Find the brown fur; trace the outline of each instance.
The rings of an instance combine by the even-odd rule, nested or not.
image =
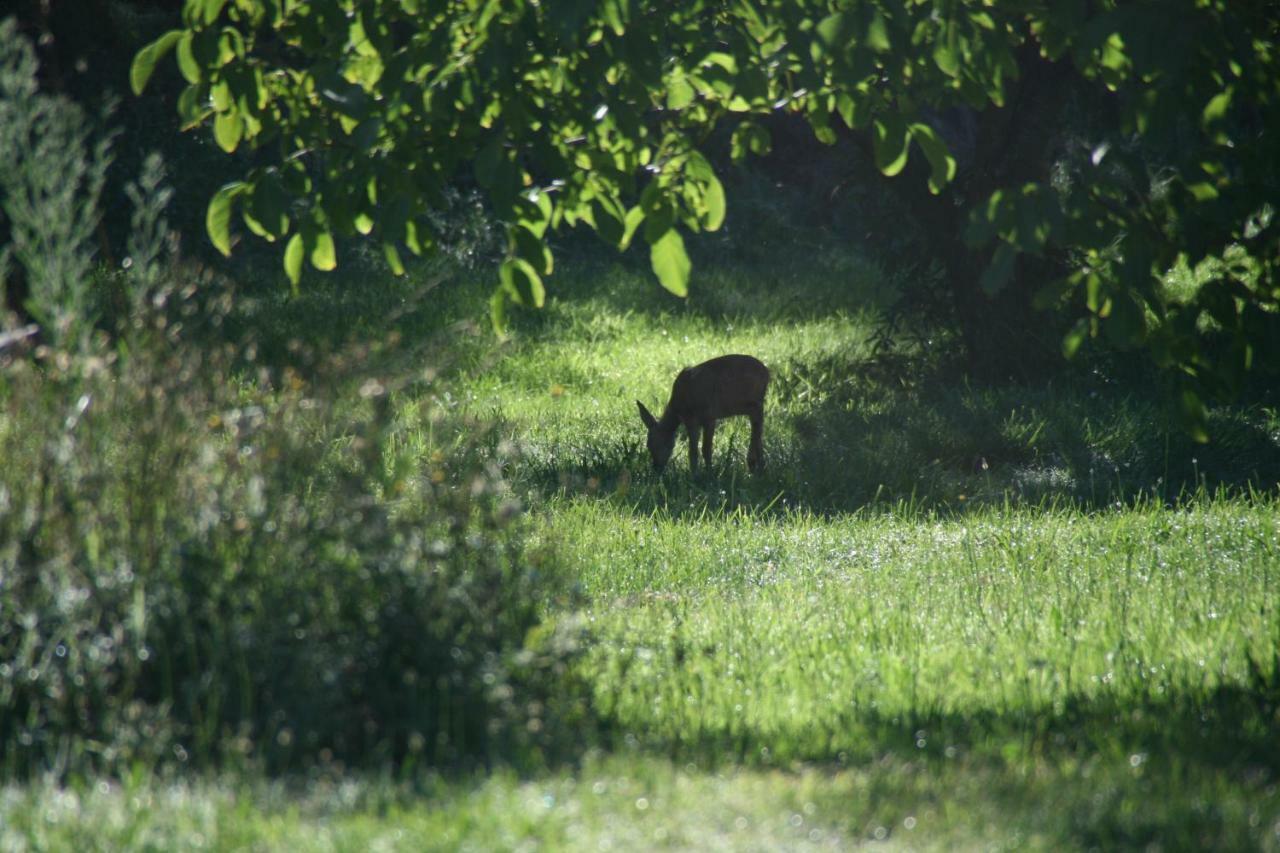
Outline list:
[[[701,433],[703,460],[709,468],[711,462],[713,438],[717,420],[732,416],[748,416],[751,422],[751,438],[748,453],[748,468],[755,472],[762,464],[762,440],[764,400],[770,378],[768,368],[756,358],[745,355],[724,355],[682,370],[674,381],[671,396],[661,417],[656,418],[637,400],[641,417],[648,431],[648,446],[655,469],[663,470],[673,450],[677,427],[683,423],[689,440],[690,470],[696,470],[698,439]]]

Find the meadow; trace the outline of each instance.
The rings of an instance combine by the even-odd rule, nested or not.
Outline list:
[[[827,849],[879,841],[907,848],[1280,848],[1280,417],[1271,401],[1214,409],[1212,443],[1195,445],[1151,382],[1101,355],[1041,385],[970,385],[928,328],[881,335],[895,280],[869,260],[798,240],[773,263],[746,250],[704,252],[687,302],[658,291],[637,263],[585,253],[559,272],[547,308],[517,315],[505,342],[485,328],[478,274],[442,264],[408,282],[373,281],[358,289],[319,285],[290,298],[270,289],[242,301],[235,321],[258,329],[265,359],[289,360],[291,340],[396,340],[378,364],[391,391],[396,458],[427,467],[466,440],[439,427],[441,410],[488,423],[507,492],[526,510],[528,547],[555,556],[570,590],[537,606],[560,640],[573,645],[571,680],[590,708],[564,746],[515,767],[497,761],[466,771],[326,766],[280,775],[215,767],[195,773],[136,764],[131,774],[38,776],[0,790],[0,849],[294,848],[299,849]],[[650,472],[634,400],[660,407],[678,368],[724,352],[751,352],[771,366],[763,473],[746,474],[747,421],[721,426],[713,469],[690,476],[681,445],[664,475]]]

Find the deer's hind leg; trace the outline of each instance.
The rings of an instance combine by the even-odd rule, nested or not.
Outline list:
[[[713,439],[716,427],[716,420],[710,420],[703,425],[702,444],[702,451],[703,459],[708,469],[710,469],[712,459],[713,445]]]
[[[748,413],[751,425],[751,433],[747,461],[749,470],[753,472],[758,471],[763,465],[763,449],[762,445],[763,431],[763,404],[753,404]]]

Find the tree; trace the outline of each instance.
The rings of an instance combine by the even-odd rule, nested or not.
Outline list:
[[[720,227],[726,207],[722,185],[701,149],[714,127],[731,125],[733,157],[768,151],[771,139],[761,119],[780,110],[801,113],[820,140],[832,143],[841,124],[862,135],[885,176],[899,175],[915,151],[928,166],[927,190],[941,199],[948,241],[965,240],[948,265],[971,348],[984,313],[982,294],[1018,293],[1020,300],[1079,311],[1062,343],[1068,355],[1103,328],[1124,345],[1145,345],[1157,362],[1188,377],[1191,409],[1199,407],[1196,389],[1231,387],[1249,370],[1277,365],[1278,229],[1273,220],[1278,168],[1264,141],[1280,132],[1277,19],[1267,4],[1201,0],[1159,3],[931,0],[704,0],[671,5],[650,0],[569,0],[558,3],[398,0],[186,0],[183,26],[140,50],[131,69],[138,92],[170,50],[188,84],[177,105],[185,127],[207,127],[228,153],[248,144],[266,155],[211,199],[206,225],[214,245],[229,253],[234,213],[254,234],[283,244],[284,270],[296,282],[305,260],[323,271],[337,265],[334,234],[370,234],[380,240],[392,269],[403,270],[402,253],[430,251],[429,211],[443,204],[443,189],[469,170],[508,229],[509,250],[492,303],[498,324],[507,301],[540,305],[552,261],[546,230],[582,223],[621,248],[642,234],[661,285],[684,295],[690,268],[681,233]],[[1067,144],[1010,110],[1010,101],[1064,96],[1096,100],[1091,120]],[[985,164],[958,160],[941,116],[957,109],[972,111],[993,135]],[[1172,265],[1220,259],[1212,280],[1191,294],[1171,295],[1161,282]],[[1038,152],[991,167],[1016,133]],[[1223,335],[1226,347],[1207,346],[1206,330]]]

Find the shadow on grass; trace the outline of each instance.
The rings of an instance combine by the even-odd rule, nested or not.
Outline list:
[[[585,436],[573,446],[557,445],[529,455],[518,476],[537,493],[605,496],[642,514],[662,511],[677,516],[700,515],[709,511],[802,509],[821,515],[878,508],[953,513],[994,505],[1072,504],[1087,509],[1152,500],[1170,503],[1202,491],[1274,492],[1280,484],[1280,416],[1273,407],[1257,404],[1213,410],[1210,443],[1196,444],[1159,388],[1135,384],[1127,388],[1076,373],[1043,385],[977,386],[955,378],[945,366],[921,366],[922,359],[887,361],[826,355],[815,361],[795,361],[773,366],[774,379],[766,405],[766,468],[754,476],[745,470],[746,427],[743,419],[726,420],[717,436],[716,455],[710,471],[688,472],[683,431],[668,471],[658,476],[650,470],[638,422],[632,438],[594,444]]]
[[[627,745],[712,771],[742,762],[748,765],[857,771],[867,775],[870,793],[889,809],[915,810],[941,803],[952,821],[997,818],[1005,833],[1022,829],[1054,844],[1111,849],[1149,846],[1251,849],[1272,832],[1280,810],[1280,659],[1269,672],[1255,672],[1252,684],[1122,701],[1113,698],[1069,701],[1051,713],[993,712],[970,715],[931,713],[886,718],[861,709],[821,730],[698,729],[667,738],[613,729],[614,749]]]

